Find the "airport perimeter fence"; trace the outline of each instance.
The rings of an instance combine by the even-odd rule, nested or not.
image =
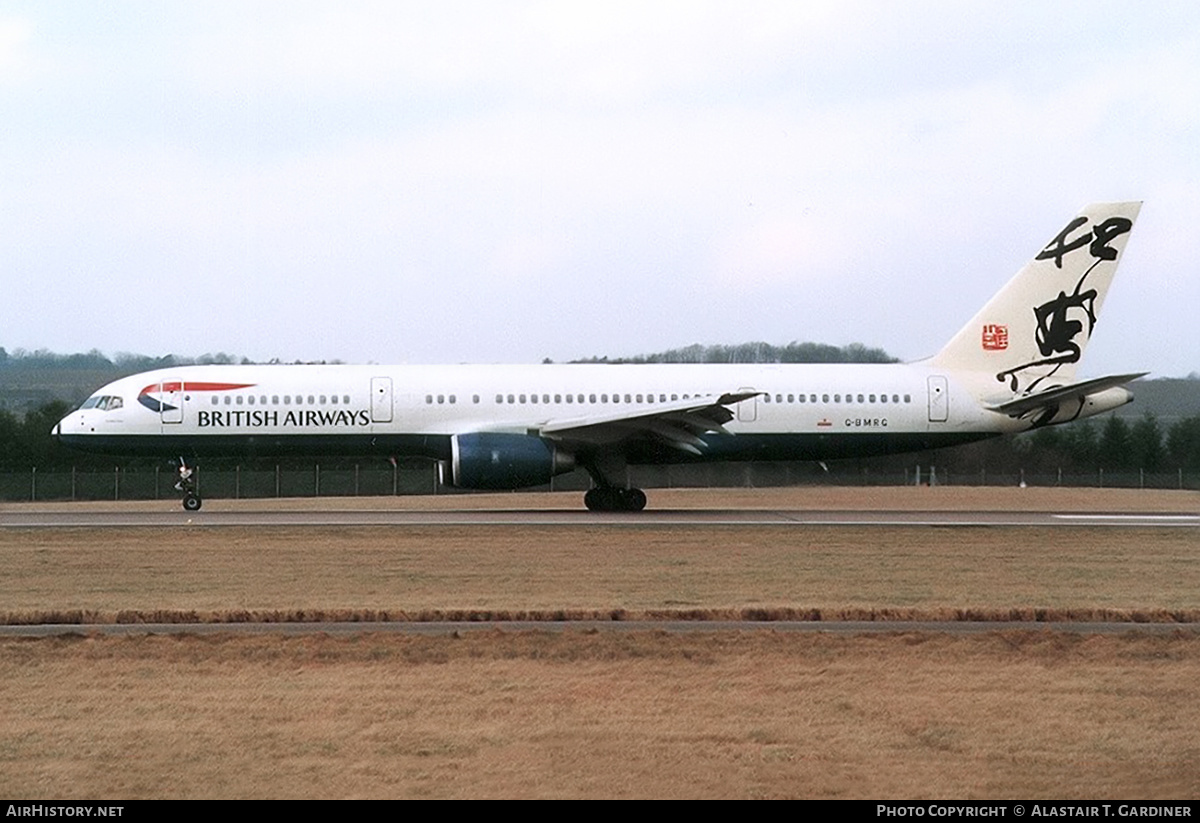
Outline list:
[[[788,486],[886,486],[913,485],[996,486],[1174,489],[1200,490],[1200,473],[1139,471],[1075,473],[1006,473],[946,471],[933,466],[911,465],[900,470],[820,469],[809,463],[716,463],[699,465],[630,467],[628,474],[629,484],[645,488],[764,488]],[[326,466],[316,463],[302,467],[277,465],[272,467],[197,467],[194,476],[200,494],[207,499],[462,494],[467,492],[441,484],[436,464]],[[0,502],[174,499],[180,494],[173,488],[178,476],[169,466],[150,468],[128,468],[0,472]],[[531,491],[583,491],[591,486],[587,473],[577,470]]]

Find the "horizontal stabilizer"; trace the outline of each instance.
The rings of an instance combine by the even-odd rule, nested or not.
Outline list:
[[[1037,410],[1051,408],[1069,400],[1080,400],[1085,397],[1113,387],[1120,386],[1138,378],[1145,376],[1148,372],[1109,376],[1053,388],[1034,394],[1025,396],[996,405],[986,407],[991,411],[1018,417]]]

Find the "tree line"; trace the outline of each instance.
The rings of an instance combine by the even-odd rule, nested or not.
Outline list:
[[[852,343],[841,347],[819,343],[794,341],[782,346],[757,341],[730,345],[722,344],[710,345],[696,344],[652,354],[612,358],[605,356],[569,361],[577,363],[644,364],[733,363],[737,364],[754,363],[896,363],[898,359],[887,354],[883,349],[868,347],[860,343]]]
[[[30,370],[51,369],[81,369],[119,372],[124,374],[183,365],[232,364],[250,364],[250,360],[221,352],[204,354],[198,357],[183,357],[171,354],[157,357],[121,352],[111,358],[96,349],[83,353],[63,354],[41,349],[30,352],[20,347],[10,352],[0,346],[0,369]]]
[[[1001,437],[957,448],[910,456],[907,462],[922,461],[957,472],[1015,474],[1022,471],[1032,474],[1051,474],[1057,472],[1080,475],[1102,471],[1115,473],[1144,471],[1148,473],[1200,471],[1200,415],[1183,418],[1164,428],[1153,413],[1147,412],[1132,422],[1115,415],[1038,429],[1010,437]]]

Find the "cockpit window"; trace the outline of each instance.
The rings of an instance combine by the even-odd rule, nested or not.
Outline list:
[[[118,396],[101,396],[97,395],[89,398],[81,405],[80,410],[95,408],[106,411],[121,409],[123,406],[123,399]]]

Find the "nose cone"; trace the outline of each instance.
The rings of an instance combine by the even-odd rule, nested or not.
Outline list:
[[[50,432],[51,437],[59,443],[65,446],[73,446],[73,434],[79,434],[79,420],[80,414],[76,411],[58,421],[53,427]]]

